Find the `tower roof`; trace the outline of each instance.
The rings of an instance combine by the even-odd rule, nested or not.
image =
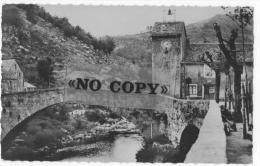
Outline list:
[[[186,38],[186,31],[184,22],[177,21],[179,22],[155,22],[154,26],[153,27],[151,35],[154,36],[161,36],[178,35],[185,35]]]

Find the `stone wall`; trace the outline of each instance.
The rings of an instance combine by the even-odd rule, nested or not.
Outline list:
[[[36,112],[43,109],[44,108],[57,103],[63,102],[63,95],[64,89],[50,89],[46,90],[42,90],[27,92],[21,92],[9,94],[2,94],[1,98],[2,104],[2,108],[1,129],[2,127],[1,139],[3,139],[8,132],[19,123]]]
[[[200,129],[203,124],[203,121],[209,109],[209,101],[205,100],[188,100],[174,99],[169,97],[163,102],[158,105],[158,109],[167,114],[168,119],[167,134],[169,138],[176,147],[180,141],[180,139],[182,132],[188,124],[193,124],[199,128]],[[164,105],[164,110],[159,109]]]

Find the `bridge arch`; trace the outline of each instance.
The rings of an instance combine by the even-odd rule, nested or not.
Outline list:
[[[52,107],[59,104],[61,104],[64,102],[59,102],[61,103],[57,103],[50,105],[46,106],[46,107],[36,111],[24,118],[17,121],[16,125],[11,128],[10,129],[4,136],[1,141],[2,145],[2,152],[6,150],[9,146],[12,140],[16,137],[18,132],[23,130],[23,129],[29,121],[33,119],[33,118],[39,114],[40,114],[44,111],[47,110]],[[4,129],[2,125],[2,130],[3,132],[3,128]]]
[[[168,96],[156,96],[152,97],[147,95],[137,95],[113,94],[110,92],[97,92],[93,93],[85,92],[76,92],[76,94],[69,94],[65,95],[65,88],[59,88],[57,89],[39,90],[31,92],[21,92],[13,94],[3,94],[1,99],[2,99],[3,110],[2,113],[2,133],[1,138],[3,142],[3,140],[7,134],[21,122],[32,115],[40,110],[58,103],[74,101],[72,102],[82,102],[88,105],[101,105],[113,108],[117,111],[117,109],[123,108],[124,112],[129,111],[129,109],[150,109],[157,110],[158,112],[167,114],[168,124],[167,133],[169,137],[172,142],[177,142],[180,140],[179,137],[181,133],[181,129],[193,118],[199,117],[202,121],[207,112],[209,107],[209,102],[202,100],[186,100],[176,99],[172,97]],[[12,113],[11,117],[9,116],[11,111]],[[19,114],[20,120],[18,117]]]

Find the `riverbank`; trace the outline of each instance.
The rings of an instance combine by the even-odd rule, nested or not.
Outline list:
[[[140,131],[136,129],[136,126],[125,118],[117,115],[107,108],[99,106],[88,106],[80,104],[70,104],[56,105],[36,114],[22,125],[17,128],[16,135],[12,135],[2,147],[2,158],[6,160],[27,160],[31,161],[36,160],[55,160],[55,158],[61,158],[59,154],[59,150],[68,148],[66,147],[83,146],[89,144],[97,143],[103,141],[113,141],[114,135],[122,133],[125,134],[140,133]],[[50,157],[54,156],[56,152],[58,157]],[[65,150],[61,154],[66,154]],[[98,145],[96,148],[100,149]]]
[[[46,156],[45,160],[54,161],[62,160],[65,159],[70,158],[83,156],[84,157],[94,156],[100,153],[110,151],[114,142],[119,138],[117,137],[127,137],[138,136],[139,138],[142,137],[138,134],[127,132],[123,134],[121,134],[109,133],[101,135],[95,137],[95,139],[93,138],[90,140],[79,143],[70,144],[70,146],[67,146],[57,149],[47,156]]]
[[[73,146],[67,147],[60,149],[57,150],[52,154],[47,157],[46,160],[53,161],[57,161],[77,156],[88,156],[95,155],[103,151],[109,151],[110,148],[111,150],[112,142],[108,141],[99,141],[101,142],[97,142],[88,144],[84,144]]]
[[[137,134],[120,134],[115,136],[115,140],[114,141],[109,143],[109,145],[107,149],[102,149],[99,151],[95,153],[87,155],[77,155],[73,157],[68,157],[61,160],[63,161],[67,161],[88,162],[137,162],[136,159],[136,154],[143,146],[143,138],[141,135]]]

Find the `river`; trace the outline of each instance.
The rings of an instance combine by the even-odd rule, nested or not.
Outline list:
[[[76,161],[95,162],[97,161],[102,162],[136,162],[136,153],[141,149],[143,145],[143,141],[142,137],[136,134],[131,134],[133,135],[120,135],[116,137],[114,142],[113,142],[111,147],[108,151],[104,151],[99,153],[92,156],[78,156],[64,159],[63,161]]]

